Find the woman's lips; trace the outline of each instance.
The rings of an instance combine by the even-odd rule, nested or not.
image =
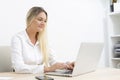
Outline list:
[[[43,31],[44,27],[45,26],[39,26],[40,31]]]

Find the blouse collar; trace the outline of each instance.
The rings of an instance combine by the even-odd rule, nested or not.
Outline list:
[[[25,34],[26,40],[30,45],[35,46],[39,44],[38,39],[35,44],[36,45],[32,44],[32,43],[29,37],[27,31],[26,33],[26,29],[24,32]]]

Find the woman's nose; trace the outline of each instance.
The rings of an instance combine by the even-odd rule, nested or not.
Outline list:
[[[41,21],[41,24],[45,24],[45,21]]]

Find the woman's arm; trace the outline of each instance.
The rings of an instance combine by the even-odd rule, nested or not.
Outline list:
[[[49,56],[48,61],[50,66],[49,67],[45,67],[44,70],[44,72],[55,71],[57,69],[66,69],[67,67],[68,66],[64,63],[60,62],[58,62],[55,56],[55,52],[51,49],[49,49]]]

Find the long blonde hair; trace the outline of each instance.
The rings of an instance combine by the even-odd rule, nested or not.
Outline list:
[[[37,38],[39,42],[39,46],[41,51],[43,54],[43,61],[45,64],[45,66],[48,66],[48,44],[47,37],[47,33],[46,29],[47,31],[46,26],[43,31],[38,33]],[[44,12],[45,13],[47,18],[48,18],[47,12],[41,7],[33,7],[28,11],[26,21],[27,27],[29,27],[29,24],[30,26],[33,20],[39,13]]]

